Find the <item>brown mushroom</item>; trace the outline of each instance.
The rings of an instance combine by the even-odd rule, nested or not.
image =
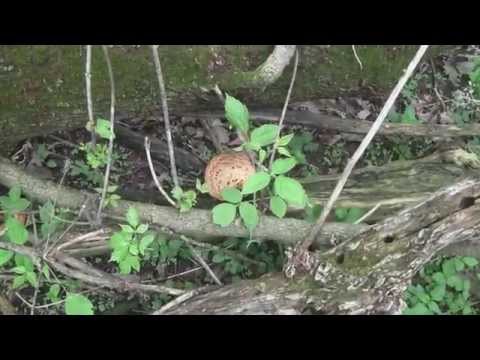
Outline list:
[[[217,155],[212,158],[207,165],[205,173],[205,182],[211,196],[222,201],[221,193],[225,188],[232,187],[241,187],[249,176],[255,173],[255,169],[248,156],[245,152],[226,152]]]

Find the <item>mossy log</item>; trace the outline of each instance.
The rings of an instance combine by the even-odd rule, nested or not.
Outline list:
[[[34,45],[0,46],[0,142],[3,152],[10,145],[27,137],[42,135],[54,131],[83,127],[87,121],[85,87],[85,51],[83,46]],[[276,81],[267,87],[258,78],[258,71],[267,60],[276,56],[273,45],[257,46],[173,46],[161,45],[159,51],[166,80],[169,106],[172,112],[219,108],[218,99],[212,90],[216,85],[241,99],[248,105],[281,106],[287,89],[292,65],[288,66],[278,78],[273,76],[270,81]],[[338,96],[344,93],[359,91],[360,85],[374,87],[380,94],[389,91],[415,52],[418,46],[379,46],[373,45],[357,46],[356,50],[363,63],[363,70],[360,69],[350,46],[340,46],[312,45],[299,47],[301,58],[292,101]],[[159,107],[159,94],[149,46],[119,46],[111,47],[111,56],[116,82],[117,110],[146,115]],[[92,85],[94,113],[98,116],[108,117],[110,91],[107,70],[102,52],[98,47],[94,47],[92,69]],[[431,47],[430,55],[436,54],[446,47]]]
[[[336,249],[323,253],[312,254],[314,265],[312,273],[292,280],[286,280],[282,274],[269,274],[259,279],[242,281],[192,298],[164,313],[173,315],[186,314],[249,314],[303,314],[307,313],[322,314],[401,314],[406,305],[403,296],[413,277],[428,261],[447,246],[467,241],[479,243],[480,217],[480,205],[474,203],[480,196],[480,180],[466,180],[439,191],[426,200],[389,218],[358,235]]]

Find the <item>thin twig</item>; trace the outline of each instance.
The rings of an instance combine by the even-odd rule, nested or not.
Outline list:
[[[271,170],[275,158],[275,154],[278,146],[278,140],[280,136],[287,109],[290,99],[297,72],[299,56],[298,49],[295,52],[295,59],[293,72],[289,87],[280,118],[278,125],[278,130],[275,143],[274,143],[270,159],[269,165],[269,169]]]
[[[165,312],[182,303],[192,298],[193,297],[203,293],[205,293],[209,291],[214,288],[211,286],[205,286],[200,288],[194,289],[184,294],[179,296],[173,300],[169,302],[163,306],[158,310],[152,313],[152,315],[161,315],[165,313]]]
[[[115,100],[115,85],[113,71],[107,46],[106,45],[102,45],[103,50],[108,69],[109,76],[111,88],[111,95],[110,118],[110,133],[107,164],[105,172],[104,181],[100,203],[98,208],[97,217],[97,223],[100,223],[102,211],[107,193],[108,186],[109,182],[109,178],[111,166],[113,149],[114,141],[114,134]]]
[[[148,137],[145,137],[144,147],[145,147],[146,154],[149,167],[151,174],[151,175],[158,190],[173,207],[178,207],[174,200],[173,200],[163,188],[160,183],[157,176],[156,176],[154,167],[152,161],[150,151],[150,141]]]
[[[92,45],[86,45],[86,69],[85,74],[86,84],[86,88],[87,104],[89,128],[91,135],[91,142],[93,146],[95,146],[96,140],[95,127],[95,123],[93,113],[93,107],[91,87],[91,77],[92,49]]]
[[[356,50],[355,45],[352,45],[352,51],[353,49],[354,56],[359,65],[361,70],[363,70],[363,65],[360,59],[357,54]]]
[[[164,122],[167,140],[169,152],[170,163],[172,179],[175,187],[179,187],[179,183],[178,178],[175,161],[174,150],[171,131],[168,108],[166,91],[163,76],[159,57],[158,52],[158,45],[152,45],[152,49],[157,76],[159,84],[162,106]]]
[[[223,284],[216,275],[210,267],[205,261],[200,254],[198,254],[194,248],[187,242],[186,243],[187,247],[189,248],[191,252],[194,257],[202,266],[215,282],[218,286],[223,286]]]
[[[98,239],[98,235],[105,235],[108,231],[102,228],[102,229],[97,230],[77,237],[62,244],[56,248],[56,251],[59,251],[74,244],[85,241],[89,241],[93,238]]]
[[[294,254],[286,268],[286,273],[287,277],[292,277],[295,273],[295,268],[313,243],[315,238],[325,222],[356,164],[361,157],[373,138],[380,128],[389,112],[406,83],[412,74],[429,46],[422,44],[403,75],[400,79],[390,95],[380,113],[368,132],[355,152],[348,162],[345,168],[319,218],[303,242],[301,242],[295,247]]]
[[[356,221],[355,220],[354,224],[359,224],[366,220],[369,217],[383,204],[381,202],[376,205],[364,215]]]

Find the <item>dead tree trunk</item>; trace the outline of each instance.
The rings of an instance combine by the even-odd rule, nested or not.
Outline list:
[[[480,206],[474,202],[480,195],[480,180],[465,180],[435,193],[428,199],[387,219],[381,223],[358,235],[336,248],[324,253],[316,253],[311,256],[315,264],[313,273],[287,282],[282,274],[268,275],[256,280],[243,281],[193,298],[165,313],[169,314],[299,314],[310,312],[321,314],[400,314],[406,305],[403,300],[403,296],[414,275],[430,260],[444,248],[450,245],[466,241],[479,241],[480,219]]]

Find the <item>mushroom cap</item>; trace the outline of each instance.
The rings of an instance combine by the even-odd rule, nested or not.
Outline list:
[[[212,158],[207,165],[205,172],[205,182],[208,188],[210,196],[222,201],[221,192],[228,187],[241,187],[250,175],[255,174],[255,168],[248,156],[245,152],[225,152],[217,155]]]

